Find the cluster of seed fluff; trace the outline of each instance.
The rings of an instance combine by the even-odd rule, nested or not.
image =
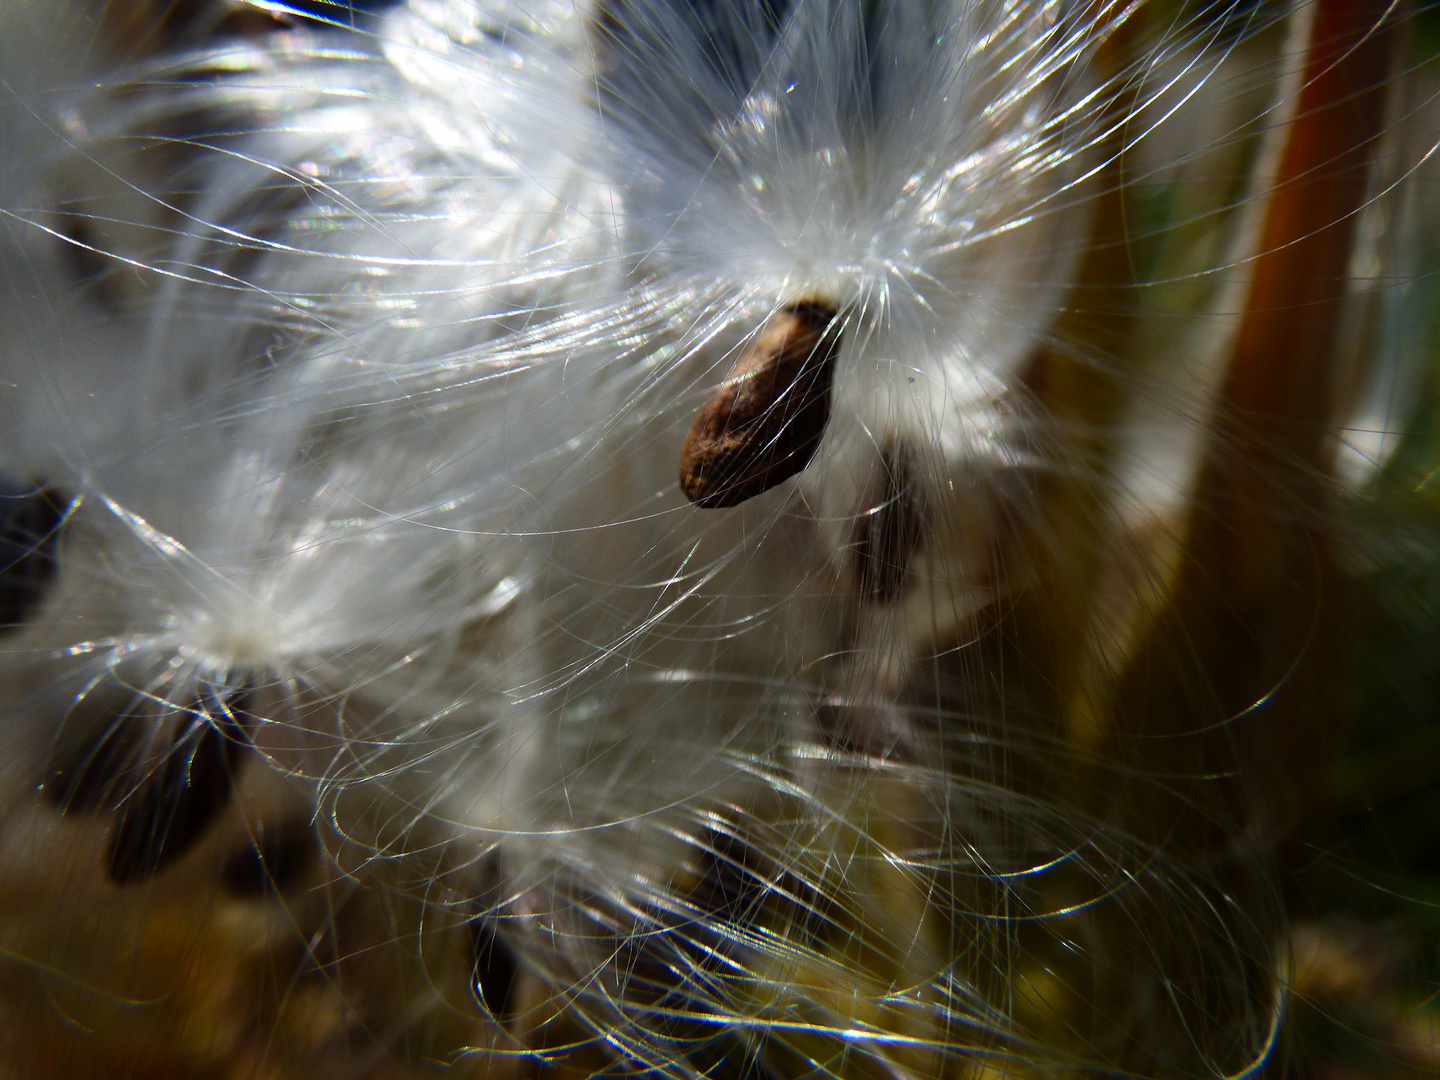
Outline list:
[[[477,921],[479,999],[512,1032],[571,1014],[596,1065],[682,1076],[956,1076],[1022,1066],[1040,1075],[1099,1063],[1171,1074],[1242,1070],[1265,1053],[1275,1014],[1268,905],[1217,885],[1067,795],[1064,734],[1029,714],[988,623],[1041,573],[1031,544],[1047,481],[1077,474],[1028,379],[1042,356],[1097,348],[1068,338],[1060,320],[1115,176],[1118,108],[1161,126],[1163,93],[1183,100],[1235,38],[1214,12],[1164,30],[1174,47],[1129,56],[1115,42],[1140,15],[1096,0],[412,0],[349,32],[297,21],[106,70],[98,90],[55,71],[23,77],[27,53],[73,49],[81,29],[26,0],[6,14],[5,139],[28,157],[1,173],[0,462],[10,479],[0,672],[10,830],[96,822],[68,872],[100,898],[164,886],[262,774],[285,779],[354,881],[381,865],[396,887]]]

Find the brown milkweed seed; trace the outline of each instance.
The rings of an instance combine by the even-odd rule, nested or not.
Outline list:
[[[729,508],[753,498],[803,470],[813,458],[828,423],[833,370],[839,342],[838,328],[832,329],[838,313],[834,307],[815,301],[788,305],[773,318],[699,412],[682,449],[679,477],[682,490],[693,503],[705,508]]]
[[[913,477],[908,454],[888,449],[882,456],[880,477],[869,488],[863,498],[856,521],[853,544],[857,579],[862,596],[876,603],[887,603],[896,599],[904,588],[911,561],[922,543],[926,517],[924,503]]]
[[[17,628],[29,618],[43,602],[57,571],[58,535],[67,515],[69,500],[48,488],[32,488],[0,476],[0,632]]]
[[[204,686],[191,707],[182,713],[182,720],[165,757],[123,803],[112,833],[107,868],[111,881],[123,885],[141,882],[160,872],[192,849],[230,803],[254,719],[245,710],[251,692],[242,688]]]

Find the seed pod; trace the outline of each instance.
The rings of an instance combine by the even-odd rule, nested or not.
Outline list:
[[[233,797],[235,775],[249,734],[240,709],[247,694],[202,689],[165,757],[149,777],[125,802],[115,827],[108,858],[108,873],[119,885],[143,881],[184,855],[204,834]]]
[[[926,519],[924,503],[913,477],[909,454],[903,450],[888,449],[882,456],[880,475],[863,497],[855,525],[853,545],[857,580],[862,597],[876,603],[888,603],[898,598],[905,585],[911,561],[922,543]]]
[[[804,302],[788,306],[776,315],[701,409],[681,451],[680,485],[687,498],[703,508],[730,508],[753,498],[803,470],[813,458],[828,423],[833,370],[839,342],[836,308],[822,303]]]

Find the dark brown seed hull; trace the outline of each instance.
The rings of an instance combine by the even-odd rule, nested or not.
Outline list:
[[[100,690],[93,690],[82,699],[81,707],[66,720],[65,729],[76,725],[87,727],[77,742],[72,731],[62,729],[61,738],[65,744],[52,753],[40,791],[62,813],[97,813],[115,809],[141,781],[142,757],[148,722],[139,703],[131,696],[114,712],[107,712],[103,703],[97,706],[95,699],[107,696]],[[92,710],[101,714],[101,722],[92,728],[83,714]]]
[[[50,583],[55,576],[58,534],[65,517],[66,500],[48,488],[7,490],[9,485],[0,479],[0,632],[21,625],[42,602]]]
[[[472,982],[472,990],[483,1006],[497,1022],[504,1024],[513,1019],[513,1010],[516,1003],[516,983],[520,976],[519,960],[512,948],[497,932],[491,920],[482,916],[476,918],[471,924],[474,964]]]
[[[282,894],[297,884],[318,861],[320,850],[315,830],[308,821],[298,820],[267,828],[263,822],[255,822],[252,842],[234,853],[225,863],[220,875],[221,884],[234,896],[249,899],[261,899],[273,894]]]
[[[235,779],[249,737],[242,706],[247,694],[243,692],[227,696],[202,694],[191,715],[182,725],[162,763],[123,804],[112,837],[107,866],[110,878],[118,884],[138,883],[159,872],[190,850],[233,798]]]
[[[680,486],[689,500],[704,508],[729,508],[751,499],[803,470],[814,456],[828,423],[834,364],[839,342],[835,308],[819,303],[799,303],[786,308],[776,315],[701,409],[683,446],[680,465]]]
[[[862,597],[875,603],[888,603],[898,598],[905,586],[911,562],[922,543],[926,520],[925,506],[913,477],[908,455],[902,450],[888,450],[882,457],[881,475],[864,496],[855,525],[854,542],[856,576]]]

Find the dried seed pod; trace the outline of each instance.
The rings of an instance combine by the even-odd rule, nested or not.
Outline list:
[[[751,499],[803,470],[814,456],[829,419],[834,362],[839,346],[838,309],[820,302],[801,302],[784,307],[771,321],[700,410],[681,451],[680,486],[689,500],[704,508],[729,508]]]
[[[107,869],[112,880],[122,885],[145,880],[187,853],[229,803],[234,791],[234,778],[249,737],[241,709],[248,694],[203,688],[161,763],[124,803],[112,837]]]
[[[923,499],[914,478],[910,455],[902,449],[886,449],[882,457],[880,475],[870,486],[862,500],[855,526],[853,545],[856,577],[862,597],[876,603],[894,602],[904,589],[911,561],[922,544],[927,515]]]
[[[0,478],[0,631],[21,625],[43,600],[55,573],[58,530],[65,517],[66,500],[47,488],[11,487],[13,482]]]

